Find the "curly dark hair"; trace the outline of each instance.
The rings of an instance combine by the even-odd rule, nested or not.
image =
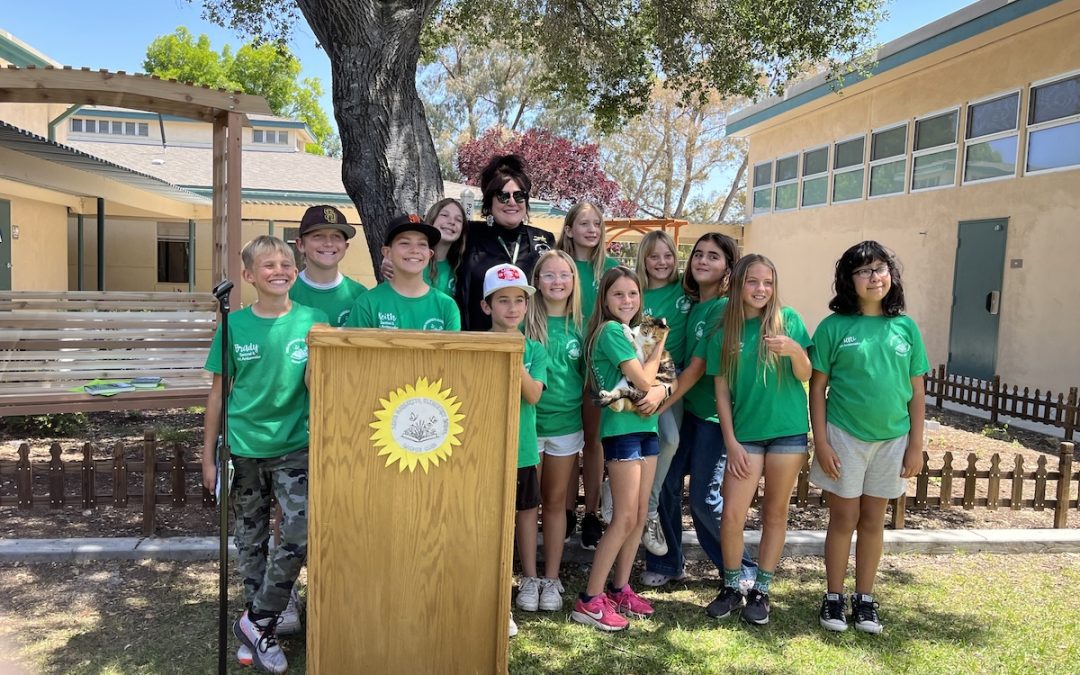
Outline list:
[[[845,251],[835,265],[835,275],[833,289],[835,294],[829,303],[829,309],[841,315],[856,315],[862,313],[854,282],[854,272],[857,268],[870,264],[877,259],[888,266],[891,280],[891,288],[882,301],[882,312],[884,316],[893,317],[903,314],[905,310],[905,300],[901,277],[901,268],[894,254],[876,241],[868,240],[854,245]]]
[[[490,214],[493,199],[509,181],[514,180],[527,194],[531,194],[532,183],[526,172],[527,168],[525,160],[519,155],[510,154],[493,157],[481,172],[479,181],[482,194],[482,216]],[[526,211],[529,206],[527,197],[526,202]]]

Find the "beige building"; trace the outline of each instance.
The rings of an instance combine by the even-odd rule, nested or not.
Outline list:
[[[983,0],[883,46],[868,78],[849,77],[840,93],[822,77],[792,87],[783,98],[768,100],[736,113],[729,121],[728,132],[749,139],[751,172],[743,250],[769,255],[779,267],[783,299],[802,313],[811,329],[828,313],[834,262],[848,246],[872,238],[894,250],[902,264],[908,311],[921,327],[932,365],[947,363],[951,372],[985,378],[998,374],[1007,382],[1060,392],[1080,383],[1080,275],[1075,273],[1080,246],[1080,0]]]

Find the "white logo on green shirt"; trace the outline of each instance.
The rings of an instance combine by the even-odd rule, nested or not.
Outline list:
[[[396,314],[389,312],[378,312],[379,326],[381,328],[397,328],[398,320]]]
[[[911,349],[911,345],[905,341],[900,335],[895,335],[890,338],[890,344],[894,349],[896,354],[902,356],[907,354]]]
[[[308,349],[305,338],[298,338],[289,342],[285,348],[285,353],[293,363],[305,363],[308,358]]]
[[[689,313],[692,306],[691,300],[684,295],[679,297],[676,301],[676,307],[680,313],[685,314]]]
[[[699,340],[703,337],[706,321],[699,321],[695,326],[694,331],[695,337]]]
[[[443,319],[439,318],[431,318],[426,320],[423,326],[422,330],[437,330],[439,331],[444,330],[445,326]]]
[[[339,314],[337,319],[336,326],[344,326],[351,313],[351,308],[343,311]]]
[[[576,339],[572,339],[567,342],[566,348],[568,357],[577,361],[581,356],[581,349],[579,341]]]
[[[260,359],[259,346],[257,343],[251,343],[247,344],[234,344],[234,349],[237,361],[243,362],[246,361],[252,361]]]
[[[858,339],[854,336],[849,335],[843,338],[839,347],[842,348],[853,347],[858,345]]]

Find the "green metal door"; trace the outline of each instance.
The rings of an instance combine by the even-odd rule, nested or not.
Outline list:
[[[995,369],[1007,232],[1007,218],[960,222],[958,236],[949,340],[948,369],[950,373],[987,380],[992,379]]]
[[[0,291],[11,290],[11,218],[10,201],[0,200]]]

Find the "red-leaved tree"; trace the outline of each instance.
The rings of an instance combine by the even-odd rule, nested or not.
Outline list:
[[[609,216],[634,216],[637,207],[621,198],[619,185],[608,176],[601,165],[598,146],[594,144],[577,145],[544,129],[530,129],[522,133],[511,132],[503,128],[491,128],[480,136],[461,145],[457,153],[457,167],[469,184],[478,185],[480,172],[494,155],[517,154],[525,159],[532,186],[531,196],[549,201],[564,209],[576,202],[586,200],[601,204]]]

